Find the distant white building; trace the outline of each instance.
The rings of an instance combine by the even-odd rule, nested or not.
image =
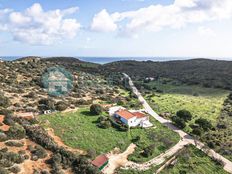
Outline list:
[[[133,111],[131,112],[122,107],[118,106],[119,107],[113,107],[109,112],[110,115],[116,117],[114,118],[119,120],[126,125],[130,127],[137,127],[137,126],[141,127],[146,128],[153,126],[153,125],[149,120],[149,116],[139,111]]]

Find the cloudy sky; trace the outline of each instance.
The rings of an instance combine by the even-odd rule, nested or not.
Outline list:
[[[214,57],[219,58],[228,57],[232,57],[232,0],[36,0],[0,0],[0,56],[26,56],[30,55],[49,56],[108,56],[112,57],[123,56],[156,56],[187,57]]]

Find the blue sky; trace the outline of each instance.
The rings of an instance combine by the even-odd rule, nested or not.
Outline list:
[[[25,1],[21,0],[0,0],[0,56],[26,56],[30,55],[47,56],[102,56],[106,57],[129,56],[150,56],[193,57],[213,57],[217,58],[232,57],[232,51],[231,47],[232,43],[232,4],[231,0],[96,0],[55,0],[29,0]]]

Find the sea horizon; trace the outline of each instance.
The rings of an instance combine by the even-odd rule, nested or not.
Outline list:
[[[157,61],[162,62],[179,60],[183,60],[198,59],[206,59],[217,60],[232,61],[232,58],[217,58],[199,57],[158,57],[160,56],[154,57],[145,57],[147,56],[141,57],[132,57],[134,56],[126,57],[104,57],[80,56],[43,56],[37,56],[42,58],[57,57],[71,57],[76,58],[83,61],[95,63],[101,64],[105,64],[117,61],[135,60],[136,61]],[[0,60],[8,61],[12,61],[16,60],[20,58],[26,57],[28,56],[0,56]]]

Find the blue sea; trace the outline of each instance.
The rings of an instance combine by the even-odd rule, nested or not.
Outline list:
[[[151,60],[152,61],[167,61],[178,60],[182,60],[193,59],[190,57],[79,57],[77,56],[76,58],[80,59],[80,60],[94,63],[103,64],[109,63],[111,62],[127,60],[145,61]],[[12,61],[22,57],[24,56],[0,56],[0,59],[7,61]],[[223,59],[219,59],[222,60],[232,60],[231,58],[225,58]],[[213,58],[211,59],[215,59],[217,58]]]

